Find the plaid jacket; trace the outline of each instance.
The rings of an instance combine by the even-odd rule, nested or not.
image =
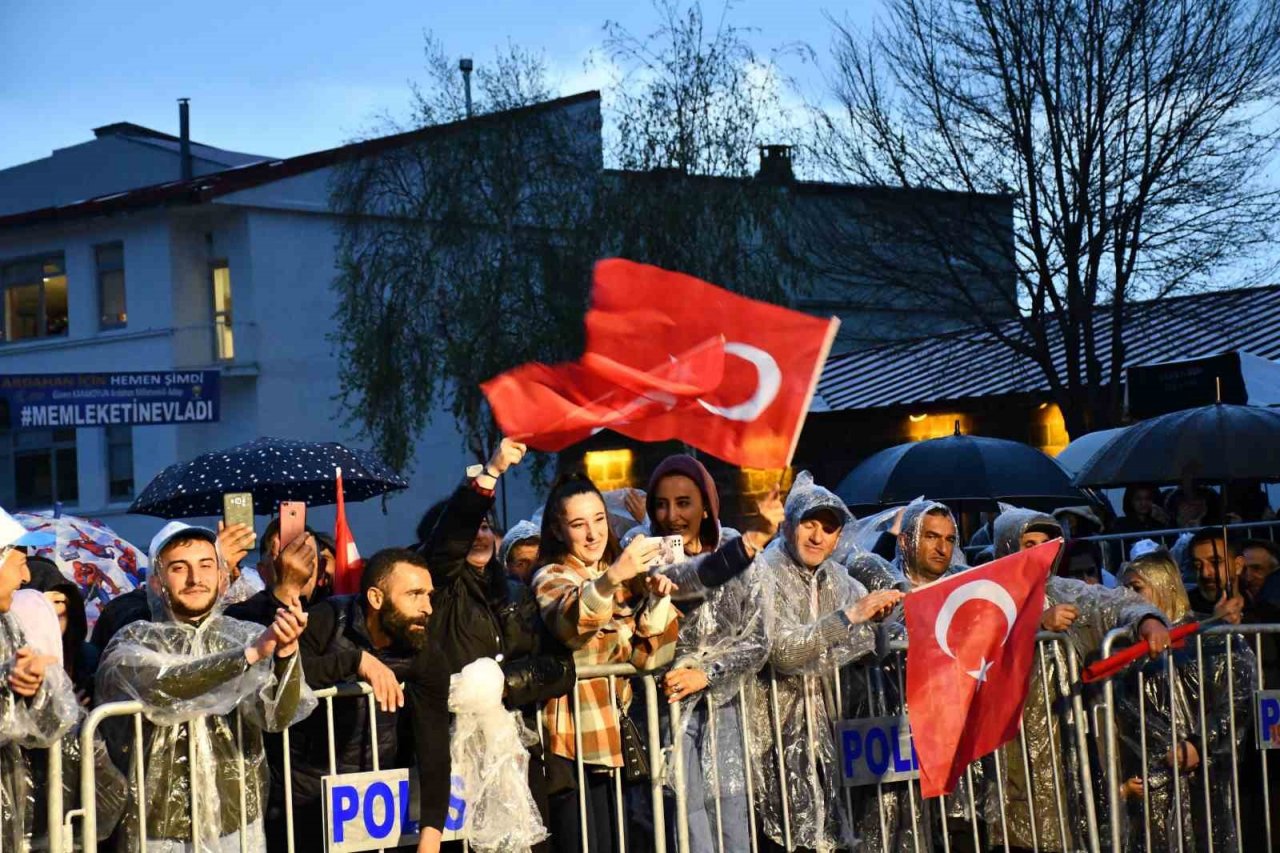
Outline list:
[[[670,662],[674,655],[680,616],[668,599],[636,598],[621,586],[611,600],[600,597],[592,583],[608,566],[587,567],[570,556],[567,563],[545,565],[535,576],[532,584],[544,623],[554,636],[573,650],[576,667],[629,662],[639,669],[654,669]],[[621,742],[617,707],[610,701],[608,678],[581,679],[577,684],[584,763],[616,767],[622,767]],[[572,760],[576,754],[572,696],[562,696],[545,703],[544,721],[552,753]],[[625,709],[632,699],[629,679],[619,678],[614,680],[618,704]]]

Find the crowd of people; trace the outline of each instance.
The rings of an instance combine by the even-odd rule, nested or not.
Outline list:
[[[675,454],[655,467],[645,489],[607,495],[582,473],[559,477],[536,516],[499,532],[493,513],[497,482],[525,456],[522,444],[507,440],[422,519],[411,546],[381,550],[367,559],[356,595],[334,594],[334,540],[315,530],[284,543],[278,521],[264,529],[168,523],[152,540],[146,585],[107,604],[89,637],[78,589],[26,551],[41,543],[0,510],[0,656],[8,662],[0,699],[3,849],[40,848],[49,778],[46,747],[62,750],[65,807],[78,805],[80,764],[92,760],[98,782],[95,831],[103,849],[163,851],[271,851],[324,849],[323,777],[390,767],[415,767],[420,851],[439,851],[459,775],[478,849],[579,851],[650,850],[660,830],[673,850],[679,823],[694,853],[750,850],[753,832],[762,849],[933,850],[1000,847],[1081,850],[1089,812],[1120,823],[1125,849],[1263,850],[1262,821],[1236,819],[1270,807],[1262,794],[1265,771],[1250,744],[1252,695],[1268,665],[1241,636],[1210,635],[1200,644],[1171,648],[1170,629],[1192,620],[1275,623],[1280,550],[1268,539],[1235,540],[1213,490],[1130,487],[1114,521],[1088,507],[1047,514],[1009,506],[985,519],[965,546],[953,510],[926,498],[861,521],[805,471],[755,505],[751,530],[724,526],[716,481],[696,458]],[[1019,738],[971,767],[952,796],[923,802],[906,781],[845,791],[834,725],[840,719],[904,714],[903,597],[918,586],[1059,537],[1068,542],[1047,587],[1041,627],[1062,639],[1040,646]],[[1121,785],[1108,791],[1097,729],[1082,746],[1073,734],[1078,663],[1099,655],[1106,634],[1118,628],[1152,655],[1116,681]],[[106,720],[88,757],[74,735],[87,708],[121,700],[141,703],[141,731],[127,715]],[[657,720],[638,679],[591,675],[587,668],[617,663],[657,676]],[[342,701],[317,714],[316,690],[359,682],[370,685],[373,701]],[[1242,520],[1264,519],[1270,512],[1246,490],[1226,497]],[[647,750],[647,732],[656,729],[670,749],[665,763]],[[664,766],[664,803],[653,803],[650,776]],[[681,536],[683,554],[663,560],[664,537]],[[1168,546],[1143,533],[1188,528]],[[1131,539],[1090,541],[1105,529]],[[665,827],[654,827],[655,804],[666,811]],[[1085,692],[1093,715],[1102,694]],[[679,813],[671,790],[685,790]]]

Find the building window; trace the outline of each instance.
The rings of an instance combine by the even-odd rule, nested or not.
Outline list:
[[[95,254],[100,312],[100,329],[106,329],[126,327],[127,319],[123,245],[119,242],[95,246]]]
[[[132,500],[134,494],[133,453],[133,440],[132,427],[127,425],[115,425],[106,427],[107,449],[107,470],[110,501]]]
[[[1067,445],[1070,441],[1061,409],[1055,403],[1042,403],[1037,410],[1033,427],[1032,443],[1048,455],[1056,457]]]
[[[3,341],[14,341],[66,335],[68,327],[68,307],[67,284],[63,254],[58,253],[45,256],[15,261],[0,265],[0,294],[3,298],[0,308],[3,312]]]
[[[47,430],[0,431],[0,505],[13,508],[49,508],[58,502],[75,505],[78,501],[78,472],[75,428]]]
[[[231,279],[228,265],[225,261],[215,263],[212,267],[212,278],[214,318],[215,355],[218,360],[227,361],[234,359],[234,345]]]
[[[590,478],[602,492],[631,486],[633,457],[632,450],[625,449],[592,451],[586,453],[584,457],[584,465]]]
[[[922,441],[954,435],[957,430],[962,434],[970,434],[970,420],[967,414],[959,413],[924,413],[916,415],[909,415],[905,424],[903,433],[908,441]]]

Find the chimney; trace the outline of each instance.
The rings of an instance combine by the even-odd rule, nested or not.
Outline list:
[[[759,146],[760,158],[760,163],[756,178],[763,182],[773,184],[787,184],[794,181],[794,174],[792,166],[792,155],[793,147],[789,145],[774,144]]]
[[[190,134],[189,107],[189,98],[179,98],[180,130],[180,143],[181,177],[183,181],[190,180],[193,176],[193,171]]]
[[[473,60],[470,58],[462,58],[459,62],[459,68],[464,78],[465,96],[465,104],[466,118],[471,118],[473,114],[472,99],[471,76],[473,69]]]

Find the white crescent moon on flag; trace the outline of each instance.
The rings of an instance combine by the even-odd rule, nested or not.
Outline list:
[[[719,407],[699,399],[697,402],[710,412],[728,420],[742,422],[752,421],[759,417],[775,400],[781,387],[782,377],[780,369],[775,359],[767,352],[757,347],[738,342],[727,342],[724,348],[726,353],[736,356],[750,363],[757,370],[757,388],[749,399],[738,405],[727,407]]]
[[[990,580],[982,579],[963,584],[950,593],[939,612],[935,625],[935,634],[937,642],[943,652],[955,660],[955,656],[949,646],[947,638],[952,619],[961,606],[972,600],[984,600],[993,604],[1003,612],[1007,622],[1005,634],[1001,641],[1002,646],[1011,632],[1017,617],[1017,607],[1007,590],[999,584]]]

